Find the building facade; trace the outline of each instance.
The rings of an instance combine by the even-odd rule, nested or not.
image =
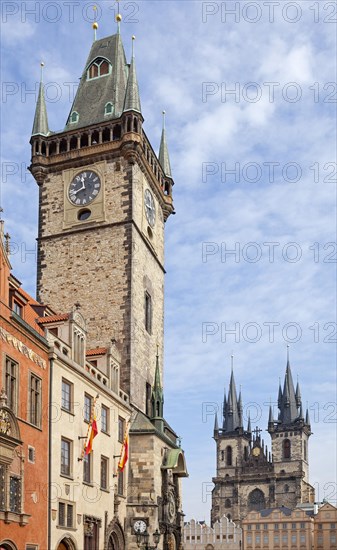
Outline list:
[[[215,522],[213,528],[209,526],[203,521],[199,522],[192,520],[184,524],[184,550],[241,550],[242,546],[242,533],[241,528],[237,526],[225,516],[223,516],[220,521]]]
[[[237,395],[233,371],[231,375],[228,395],[224,395],[223,420],[221,428],[216,417],[214,431],[217,453],[217,473],[213,481],[215,485],[212,494],[211,523],[217,521],[224,515],[236,522],[240,522],[250,511],[285,506],[292,509],[302,502],[314,502],[314,488],[309,484],[308,473],[308,440],[311,434],[308,410],[304,419],[299,384],[294,388],[290,364],[288,359],[283,389],[279,386],[278,403],[279,412],[278,419],[274,420],[271,406],[269,413],[268,431],[271,437],[271,448],[269,452],[261,436],[261,430],[257,428],[252,432],[250,420],[245,430],[243,423],[243,410],[241,393]]]
[[[268,509],[257,512],[253,511],[249,512],[246,517],[242,520],[243,540],[243,548],[247,550],[267,549],[272,550],[281,548],[284,550],[313,550],[314,534],[314,521],[313,512],[307,512],[299,507],[292,510],[286,507],[278,507],[280,508]],[[328,545],[325,550],[331,549]]]
[[[326,501],[319,509],[317,514],[315,515],[314,528],[314,546],[315,550],[335,550],[337,547],[337,508]]]
[[[86,63],[75,99],[63,132],[53,132],[49,129],[43,86],[41,82],[31,140],[32,152],[31,171],[39,186],[39,218],[37,292],[39,300],[61,313],[79,310],[85,321],[85,338],[87,349],[108,349],[111,342],[119,356],[120,369],[119,373],[120,391],[127,396],[132,411],[129,434],[128,482],[125,489],[125,500],[114,514],[122,528],[122,536],[113,540],[111,549],[137,549],[135,524],[150,534],[159,530],[161,535],[158,548],[180,548],[182,540],[182,511],[180,478],[187,475],[185,459],[176,434],[164,419],[162,378],[163,370],[164,271],[164,224],[173,210],[172,190],[173,184],[164,126],[158,157],[143,129],[143,122],[134,57],[127,63],[120,32],[120,16],[117,16],[118,28],[115,35],[94,41]],[[64,548],[82,548],[69,535]]]
[[[40,305],[23,290],[20,283],[11,272],[9,256],[9,237],[4,235],[4,222],[0,220],[0,460],[0,547],[4,550],[41,550],[47,547],[48,515],[48,466],[49,462],[48,437],[49,367],[48,356],[48,342],[43,338],[43,333],[35,319],[43,313]]]

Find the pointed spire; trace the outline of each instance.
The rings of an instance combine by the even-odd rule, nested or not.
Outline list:
[[[41,67],[41,75],[38,98],[36,106],[35,114],[32,132],[32,136],[38,135],[42,135],[46,136],[49,134],[49,130],[47,112],[45,100],[44,95],[43,74],[43,70],[44,64],[42,61],[40,65]]]
[[[224,406],[224,418],[223,429],[227,432],[233,432],[238,428],[242,427],[242,419],[240,413],[240,405],[242,409],[242,399],[240,404],[240,396],[238,400],[235,382],[233,368],[233,358],[232,356],[231,375],[227,400],[225,408]],[[226,399],[223,400],[226,401]]]
[[[126,91],[125,97],[124,108],[124,112],[132,110],[141,113],[141,107],[140,100],[138,83],[137,79],[135,62],[134,49],[134,44],[135,36],[132,36],[132,55],[131,62],[129,70],[129,74]]]
[[[295,394],[297,407],[300,407],[301,405],[301,395],[299,383],[297,380],[296,392]]]
[[[163,125],[161,139],[159,154],[159,161],[164,173],[166,177],[171,178],[172,178],[172,175],[170,162],[167,143],[166,140],[165,117],[165,111],[162,112],[163,116]]]
[[[272,405],[270,405],[269,410],[269,418],[268,422],[269,424],[273,424],[274,423],[273,414]]]
[[[163,406],[164,402],[163,389],[161,383],[160,375],[159,356],[159,347],[157,344],[156,367],[155,372],[155,376],[151,399],[152,407],[152,418],[159,419],[163,419]]]
[[[248,418],[247,432],[251,434],[252,430],[251,427],[251,423],[250,414]]]
[[[217,433],[219,429],[218,422],[218,416],[216,412],[215,414],[214,429],[214,434],[216,434]]]
[[[243,409],[241,393],[241,387],[240,385],[240,389],[238,401],[238,407],[239,423],[239,427],[242,428],[243,428],[243,418],[242,420],[243,413]]]
[[[310,421],[309,412],[307,408],[306,413],[306,417],[305,422],[307,426],[308,424],[309,428],[311,424]]]
[[[283,397],[282,392],[280,379],[279,378],[279,383],[278,400],[278,405],[279,409],[281,408],[282,404],[282,399]]]
[[[226,391],[225,389],[224,394],[223,412],[223,430],[226,431],[226,427],[227,409]]]

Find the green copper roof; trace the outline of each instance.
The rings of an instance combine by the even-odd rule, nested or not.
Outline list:
[[[127,63],[121,37],[119,33],[96,41],[93,44],[84,69],[76,96],[71,109],[66,126],[66,130],[87,126],[120,117],[124,108],[126,90],[129,72],[129,67]],[[100,60],[107,61],[109,65],[109,71],[105,74],[95,77],[89,77],[89,68],[95,62],[99,63]],[[78,120],[71,122],[71,113],[78,113]],[[106,105],[112,103],[112,112],[106,113]]]
[[[165,176],[172,178],[172,174],[171,169],[169,156],[167,144],[166,139],[166,134],[165,127],[163,127],[160,146],[159,157],[159,161],[164,172]]]
[[[126,94],[125,97],[124,112],[131,110],[141,113],[141,105],[140,100],[138,83],[136,74],[135,59],[133,55],[131,62],[129,72],[129,76],[127,84]]]
[[[165,463],[162,465],[162,469],[169,469],[173,470],[173,473],[180,477],[188,477],[188,473],[187,470],[185,457],[183,452],[181,448],[168,450],[166,457]]]
[[[49,134],[49,130],[47,112],[45,100],[44,95],[44,87],[41,81],[40,85],[34,120],[32,132],[32,136],[37,135],[45,135],[45,136]]]

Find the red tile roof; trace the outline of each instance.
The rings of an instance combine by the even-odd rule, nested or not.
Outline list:
[[[43,317],[39,317],[37,320],[38,323],[43,325],[55,322],[65,321],[69,319],[69,314],[57,314],[55,315]]]
[[[94,348],[96,349],[88,350],[86,352],[86,356],[92,356],[105,355],[107,352],[107,348]]]

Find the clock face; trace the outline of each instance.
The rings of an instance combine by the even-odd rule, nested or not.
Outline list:
[[[175,519],[176,513],[176,507],[174,495],[171,493],[170,492],[168,499],[168,515],[169,519],[171,522]]]
[[[252,453],[255,457],[258,457],[260,454],[260,449],[258,447],[254,447],[256,448],[253,448]]]
[[[147,528],[145,521],[141,520],[137,520],[136,522],[135,520],[133,527],[135,532],[138,533],[145,533]]]
[[[149,225],[153,227],[155,223],[156,216],[154,199],[152,194],[151,193],[148,189],[146,189],[144,195],[144,202],[146,217],[149,224]]]
[[[76,175],[70,184],[68,193],[69,199],[74,205],[78,206],[82,206],[87,205],[95,199],[99,193],[101,188],[101,182],[99,176],[94,172],[90,170],[86,170]]]

